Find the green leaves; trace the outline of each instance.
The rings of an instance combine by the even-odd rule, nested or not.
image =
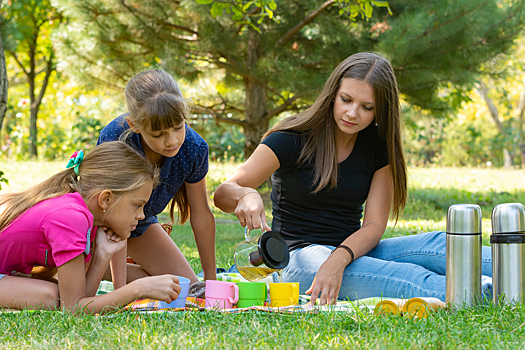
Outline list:
[[[8,180],[7,179],[3,177],[4,173],[3,171],[0,171],[0,191],[2,187],[1,188],[1,184],[2,182],[8,184]]]
[[[372,5],[368,2],[366,2],[365,5],[365,14],[366,18],[370,18],[372,16],[373,10]]]
[[[393,16],[393,13],[390,8],[388,4],[388,2],[384,1],[371,1],[372,4],[377,7],[386,7],[388,11],[389,15]]]
[[[390,16],[393,14],[389,7],[388,2],[384,1],[364,0],[335,0],[335,3],[340,7],[339,14],[342,15],[346,14],[350,19],[355,20],[360,14],[362,19],[368,20],[372,17],[373,13],[374,7],[386,7]]]
[[[278,9],[276,0],[251,0],[247,1],[243,0],[196,0],[197,4],[208,5],[212,5],[210,11],[212,17],[217,18],[222,16],[224,12],[232,14],[231,19],[237,22],[238,25],[247,24],[260,33],[260,29],[252,23],[261,24],[266,18],[279,23],[275,13]],[[392,14],[387,1],[361,0],[335,0],[334,4],[328,6],[340,6],[339,15],[345,15],[355,21],[358,16],[367,20],[371,18],[373,14],[374,7],[386,7],[390,16]],[[319,7],[323,6],[321,1]]]
[[[217,2],[214,2],[210,11],[213,17],[216,18],[221,16],[225,7],[226,6]]]
[[[231,19],[235,21],[239,25],[247,24],[260,33],[260,29],[253,23],[261,24],[266,17],[278,23],[280,22],[275,17],[274,12],[278,8],[275,0],[252,0],[248,1],[238,0],[228,0],[224,1],[212,0],[197,0],[197,4],[207,5],[211,5],[210,12],[213,18],[217,18],[222,16],[224,12],[231,15]]]

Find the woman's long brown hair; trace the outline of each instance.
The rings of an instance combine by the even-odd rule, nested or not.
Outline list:
[[[314,103],[305,111],[284,119],[269,130],[263,138],[274,132],[290,130],[306,133],[307,137],[307,142],[300,155],[299,165],[314,160],[314,194],[328,186],[332,188],[337,186],[338,170],[335,137],[336,124],[333,113],[333,105],[336,94],[344,78],[351,78],[364,81],[370,84],[373,88],[375,101],[375,121],[377,125],[380,138],[387,143],[389,161],[391,168],[394,191],[392,202],[392,214],[396,222],[406,203],[407,197],[407,172],[402,143],[402,123],[400,109],[398,86],[393,69],[389,61],[378,54],[367,52],[352,55],[340,63],[331,74]]]

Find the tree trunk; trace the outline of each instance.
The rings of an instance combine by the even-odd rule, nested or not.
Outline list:
[[[31,158],[32,158],[36,159],[38,155],[37,146],[37,125],[38,107],[33,107],[33,103],[31,104],[30,119],[30,125],[29,129],[30,133],[29,138],[30,146],[29,150]]]
[[[37,159],[37,120],[38,108],[37,104],[35,100],[35,88],[36,66],[35,58],[36,54],[36,48],[38,35],[38,31],[37,34],[33,33],[32,42],[29,47],[29,69],[27,72],[29,87],[30,111],[29,143],[29,152],[31,157]]]
[[[36,68],[34,64],[34,57],[31,61],[31,69],[28,76],[29,80],[30,90],[30,101],[31,105],[30,120],[30,154],[33,158],[37,158],[37,121],[39,109],[49,81],[51,75],[54,70],[53,64],[54,58],[54,52],[52,51],[49,58],[46,63],[45,77],[41,86],[38,96],[35,96],[35,88]]]
[[[8,86],[8,81],[6,69],[6,64],[5,55],[3,47],[1,32],[1,22],[0,24],[0,135],[2,128],[4,119],[6,114],[7,108]],[[2,0],[0,0],[0,9],[2,5]]]
[[[499,118],[499,113],[497,108],[494,104],[492,100],[489,96],[488,88],[482,80],[480,83],[480,89],[478,90],[485,101],[492,117],[494,121],[499,132],[503,134],[506,134],[504,127],[502,123]],[[512,165],[512,161],[507,148],[503,149],[504,157],[504,167],[509,169]]]
[[[525,132],[524,128],[525,124],[525,72],[524,72],[522,88],[522,92],[519,103],[517,108],[519,115],[518,119],[519,121],[519,131],[521,143],[519,145],[521,156],[522,164],[522,168],[525,168]]]
[[[246,159],[251,155],[258,145],[262,136],[268,127],[267,112],[267,96],[266,87],[263,82],[258,79],[256,73],[257,65],[260,55],[260,34],[254,30],[250,28],[250,36],[247,55],[247,64],[250,74],[248,77],[244,78],[244,82],[246,91],[245,112],[245,120],[244,129],[245,139],[244,154]]]

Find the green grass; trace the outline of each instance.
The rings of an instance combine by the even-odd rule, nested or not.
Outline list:
[[[302,348],[306,349],[327,348],[369,348],[373,349],[392,348],[399,349],[440,348],[447,349],[479,348],[512,349],[525,347],[525,306],[490,306],[462,309],[456,312],[437,312],[427,319],[418,321],[396,316],[374,316],[360,311],[352,314],[330,313],[285,315],[260,312],[226,315],[209,312],[194,312],[146,315],[126,312],[100,317],[89,316],[75,317],[56,312],[38,312],[0,313],[0,348],[109,348],[130,348],[161,349],[169,347],[188,348]],[[490,212],[496,204],[510,202],[525,202],[525,177],[522,170],[433,168],[411,168],[410,199],[406,209],[396,226],[390,222],[385,237],[406,235],[433,230],[445,230],[448,205],[459,203],[476,203],[481,205],[483,212],[484,244],[488,245],[490,230]],[[10,182],[8,186],[3,184],[1,193],[20,190],[45,178],[62,168],[65,162],[32,162],[0,163],[0,168]],[[222,213],[212,206],[217,222],[217,266],[228,267],[233,263],[232,253],[236,243],[243,239],[244,231],[235,221],[235,215]],[[175,227],[172,236],[196,271],[202,271],[190,225]],[[231,174],[238,165],[234,163],[215,163],[210,166],[208,181],[210,200],[214,189]],[[264,198],[269,198],[269,189],[262,188]],[[165,222],[169,220],[164,212],[159,219]],[[271,213],[268,200],[267,214]]]
[[[184,349],[195,348],[208,349],[212,348],[241,349],[259,348],[264,349],[316,349],[320,348],[407,349],[433,348],[440,349],[463,349],[467,348],[508,349],[522,348],[524,343],[525,307],[497,307],[489,306],[485,308],[467,308],[454,312],[439,311],[425,320],[413,320],[399,316],[382,315],[376,316],[358,311],[352,314],[330,312],[315,314],[297,314],[291,315],[256,312],[226,315],[210,312],[193,312],[162,314],[139,314],[126,312],[103,317],[84,316],[80,317],[71,316],[56,312],[38,312],[2,313],[0,319],[0,348],[27,348],[60,349],[79,348],[128,349],[136,348],[153,349],[176,348]]]

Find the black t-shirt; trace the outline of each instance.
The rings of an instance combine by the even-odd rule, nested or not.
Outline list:
[[[275,153],[280,163],[280,167],[272,176],[272,193],[273,217],[272,230],[280,233],[286,241],[290,250],[314,244],[331,245],[336,246],[360,228],[364,202],[367,198],[373,176],[375,171],[389,164],[386,141],[381,140],[378,134],[377,126],[371,125],[359,132],[353,150],[349,157],[339,164],[339,175],[336,189],[326,187],[314,195],[313,174],[314,170],[312,162],[297,167],[299,157],[306,141],[306,136],[290,131],[272,133],[261,142],[266,145]]]

